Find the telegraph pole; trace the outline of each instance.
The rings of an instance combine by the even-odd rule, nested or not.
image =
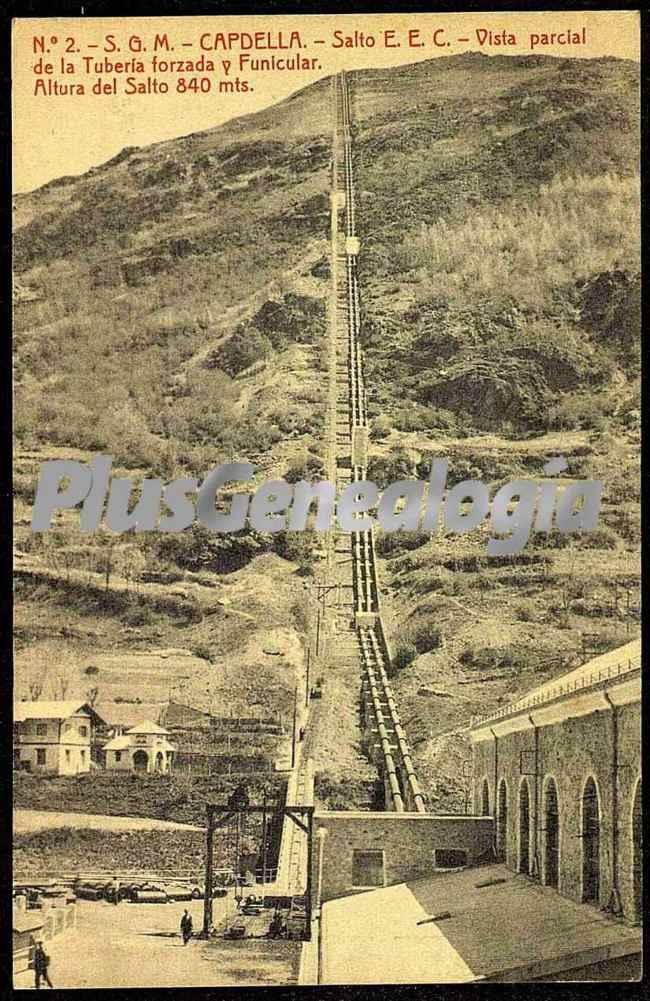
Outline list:
[[[208,805],[206,809],[207,814],[206,837],[206,858],[205,881],[203,927],[201,937],[205,939],[209,938],[212,929],[213,915],[212,905],[213,897],[213,849],[214,819],[212,811]]]
[[[291,766],[293,770],[295,763],[296,733],[298,687],[296,684],[294,691],[293,717],[292,732]]]
[[[267,790],[265,785],[263,799],[262,846],[262,896],[265,900],[266,888],[266,872],[267,850]]]
[[[307,708],[309,701],[309,694],[310,690],[309,686],[310,674],[310,662],[311,648],[307,647],[306,672],[305,700],[305,705]]]

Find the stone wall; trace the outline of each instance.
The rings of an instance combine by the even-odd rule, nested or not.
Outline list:
[[[320,902],[360,891],[353,881],[353,852],[358,851],[383,851],[384,885],[390,885],[435,873],[434,850],[458,850],[467,852],[467,864],[472,865],[492,858],[493,822],[491,818],[460,815],[436,816],[421,814],[350,812],[316,812],[314,819],[315,844],[313,854],[312,887],[317,900],[320,892]]]
[[[599,905],[605,908],[610,902],[615,873],[625,918],[631,921],[637,920],[633,871],[632,813],[635,795],[640,781],[640,704],[635,703],[618,707],[618,769],[614,770],[614,720],[612,711],[600,711],[547,726],[525,729],[474,745],[474,810],[482,811],[485,782],[488,789],[489,808],[499,830],[499,787],[504,781],[506,790],[506,818],[505,861],[509,868],[519,871],[521,860],[518,807],[522,786],[527,782],[530,798],[530,863],[527,870],[546,882],[546,805],[550,780],[555,780],[559,811],[559,892],[577,901],[583,900],[582,796],[588,779],[592,777],[597,787],[600,822],[600,870]],[[616,793],[618,821],[615,830],[612,822]]]

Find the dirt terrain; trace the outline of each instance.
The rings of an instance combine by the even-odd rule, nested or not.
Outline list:
[[[104,902],[82,901],[78,905],[77,925],[48,943],[51,960],[50,976],[56,988],[98,988],[110,982],[113,987],[132,988],[164,987],[168,988],[191,987],[280,986],[297,982],[301,943],[260,940],[237,941],[217,940],[207,943],[194,939],[184,947],[179,934],[179,923],[185,907],[189,907],[195,931],[200,930],[202,923],[202,903],[194,901],[187,904],[121,904],[117,908]],[[232,899],[214,901],[215,920],[234,909]],[[33,972],[18,975],[15,981],[16,989],[33,987]]]

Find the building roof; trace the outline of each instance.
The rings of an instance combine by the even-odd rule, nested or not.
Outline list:
[[[513,702],[501,707],[494,713],[476,718],[472,721],[473,728],[482,726],[488,721],[527,711],[532,708],[563,697],[570,697],[577,691],[611,679],[615,679],[639,669],[641,665],[641,639],[636,639],[624,645],[599,656],[568,672],[544,683]]]
[[[12,915],[12,931],[21,932],[33,931],[44,927],[44,920],[42,916],[32,911],[23,911],[14,907]]]
[[[173,701],[169,701],[165,707],[163,708],[159,717],[160,722],[168,726],[172,726],[184,728],[195,728],[199,727],[210,728],[212,718],[210,714],[202,710]]]
[[[639,954],[642,943],[642,930],[623,925],[589,905],[576,903],[520,874],[515,874],[502,865],[488,865],[447,873],[437,873],[423,879],[327,901],[323,906],[322,928],[324,961],[323,982],[332,984],[411,983],[458,983],[490,980],[524,981],[620,956]]]
[[[121,735],[113,738],[103,745],[104,751],[117,751],[126,749],[132,746],[132,742],[126,735]]]
[[[103,722],[103,720],[95,710],[85,701],[59,700],[45,701],[37,700],[35,701],[21,701],[14,704],[14,722],[22,722],[32,719],[47,719],[62,720],[81,714],[91,717],[96,721]]]
[[[165,735],[170,734],[168,730],[155,723],[150,720],[144,720],[144,721],[126,731],[127,734],[156,734]]]
[[[137,746],[127,734],[113,738],[103,745],[103,751],[120,751],[130,749],[136,749]],[[159,744],[157,744],[155,750],[172,751],[176,751],[176,746],[164,738]]]
[[[158,722],[165,703],[129,703],[100,701],[96,703],[96,708],[101,717],[105,720],[108,726],[120,726],[126,728],[135,726],[145,719],[150,719]]]

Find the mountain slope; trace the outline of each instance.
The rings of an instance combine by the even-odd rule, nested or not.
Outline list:
[[[543,462],[562,453],[570,462],[560,481],[602,477],[606,486],[600,529],[579,542],[533,536],[521,556],[488,561],[483,527],[468,535],[377,539],[395,650],[395,684],[421,776],[433,805],[462,808],[466,723],[472,713],[487,712],[537,681],[622,641],[638,626],[638,492],[638,67],[626,61],[467,55],[393,69],[351,73],[366,382],[372,423],[369,476],[381,484],[410,475],[426,476],[433,455],[450,458],[450,483],[477,476],[494,486],[522,475],[541,479]],[[27,525],[38,463],[49,456],[87,457],[98,450],[113,454],[121,475],[200,476],[225,457],[254,461],[263,475],[315,478],[322,473],[332,92],[326,79],[274,107],[205,132],[142,149],[130,149],[79,178],[62,178],[16,200],[17,546],[42,571],[18,574],[19,654],[26,673],[55,657],[72,660],[82,695],[90,656],[108,664],[137,644],[146,656],[173,646],[212,658],[192,665],[191,698],[289,713],[294,679],[302,676],[309,606],[301,578],[314,568],[311,538],[264,538],[250,532],[224,541],[193,530],[176,539],[130,538],[110,557],[107,537],[83,538],[65,514],[46,543],[29,535]],[[69,569],[86,574],[95,595],[112,560],[115,580],[138,566],[138,593],[111,600],[100,614],[95,600],[79,601],[71,625],[78,633],[61,646],[61,608]],[[191,607],[161,610],[148,579],[162,574],[199,589]],[[267,622],[284,632],[283,664],[269,673],[263,641]],[[128,673],[105,677],[108,692],[122,692]],[[163,671],[156,682],[158,695],[170,680]],[[215,684],[214,665],[228,663]]]
[[[381,538],[377,541],[397,652],[394,681],[414,749],[418,771],[433,804],[444,809],[464,809],[463,760],[469,756],[465,730],[471,715],[491,711],[531,686],[625,640],[639,628],[639,325],[638,66],[621,60],[562,60],[540,57],[489,57],[471,54],[393,70],[353,74],[355,166],[361,198],[358,214],[362,243],[363,335],[371,430],[369,476],[382,483],[414,474],[426,479],[432,456],[449,458],[449,484],[476,477],[494,487],[519,477],[546,479],[541,466],[554,455],[567,456],[568,468],[558,483],[589,477],[605,481],[599,529],[579,539],[534,534],[519,557],[487,559],[488,523],[469,534]]]
[[[266,537],[250,532],[226,538],[195,530],[177,536],[132,536],[116,541],[103,532],[90,536],[78,532],[75,512],[63,512],[47,536],[33,536],[28,528],[39,464],[48,457],[87,460],[98,451],[113,455],[115,476],[203,477],[213,466],[233,456],[255,462],[261,479],[321,466],[324,299],[328,294],[327,249],[329,86],[325,82],[271,109],[206,132],[143,149],[130,149],[81,177],[62,178],[15,200],[15,352],[16,394],[17,694],[41,688],[46,697],[65,687],[70,697],[98,686],[100,699],[165,700],[172,689],[186,701],[222,713],[291,715],[295,682],[303,685],[304,645],[310,613],[301,578],[314,560],[306,538]]]

